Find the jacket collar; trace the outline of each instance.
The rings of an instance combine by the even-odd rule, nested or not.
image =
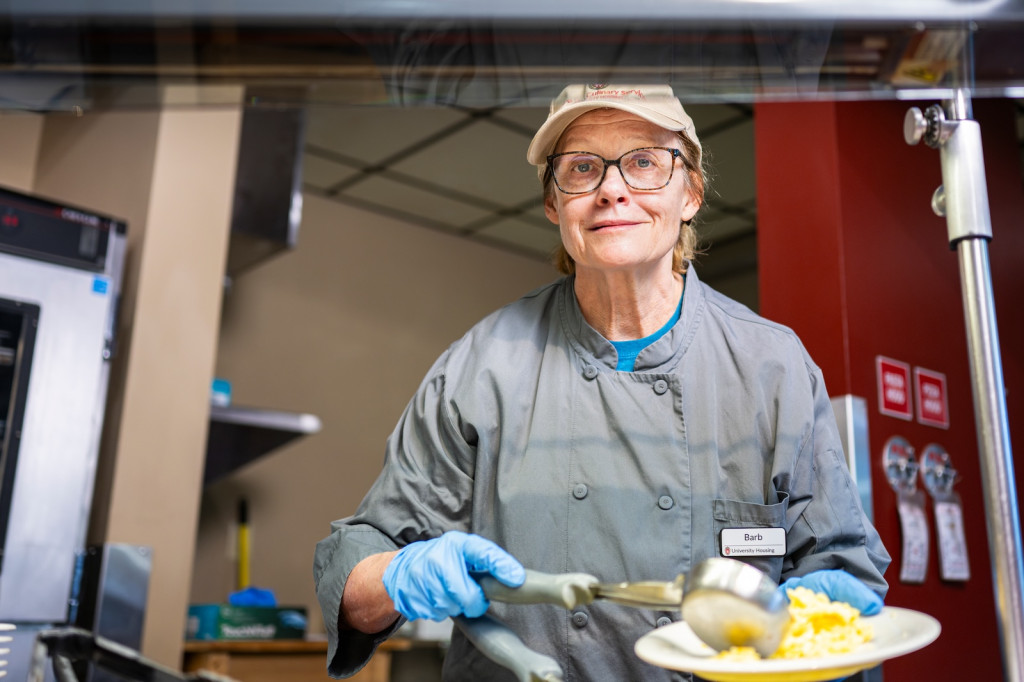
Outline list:
[[[682,310],[679,321],[663,336],[640,352],[635,363],[634,372],[666,372],[676,365],[695,334],[705,303],[705,291],[692,264],[688,263],[685,279]],[[618,355],[611,343],[585,321],[574,293],[574,276],[563,278],[560,286],[558,308],[564,331],[570,343],[585,361],[602,365],[611,370],[615,369]]]

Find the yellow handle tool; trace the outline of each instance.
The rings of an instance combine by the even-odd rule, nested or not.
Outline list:
[[[247,504],[246,499],[239,500],[238,512],[237,551],[238,555],[237,564],[237,589],[241,590],[250,586],[250,541]]]

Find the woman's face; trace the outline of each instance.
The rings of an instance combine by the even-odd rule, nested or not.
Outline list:
[[[586,194],[568,195],[555,188],[545,199],[545,213],[552,222],[559,225],[563,245],[576,264],[577,274],[585,274],[587,270],[607,271],[637,269],[665,263],[671,269],[672,252],[678,238],[681,220],[690,220],[700,207],[690,191],[686,169],[681,159],[674,159],[675,168],[669,185],[659,190],[649,191],[635,190],[626,185],[617,167],[609,167],[602,183],[595,191]],[[629,150],[651,146],[680,147],[677,135],[627,112],[614,109],[598,109],[580,116],[564,132],[554,152],[587,151],[613,161]]]

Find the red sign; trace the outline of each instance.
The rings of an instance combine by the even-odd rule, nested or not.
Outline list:
[[[879,410],[883,414],[907,420],[913,419],[911,402],[910,366],[906,363],[901,362],[882,356],[876,356]]]
[[[949,428],[949,420],[946,384],[945,374],[921,368],[915,366],[914,370],[915,390],[917,398],[917,420],[923,424],[944,428]]]

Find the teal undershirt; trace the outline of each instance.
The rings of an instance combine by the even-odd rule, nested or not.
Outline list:
[[[680,319],[683,296],[681,295],[678,305],[672,317],[658,330],[652,334],[641,339],[622,341],[610,341],[618,353],[617,371],[633,371],[636,358],[641,351],[664,335]]]

